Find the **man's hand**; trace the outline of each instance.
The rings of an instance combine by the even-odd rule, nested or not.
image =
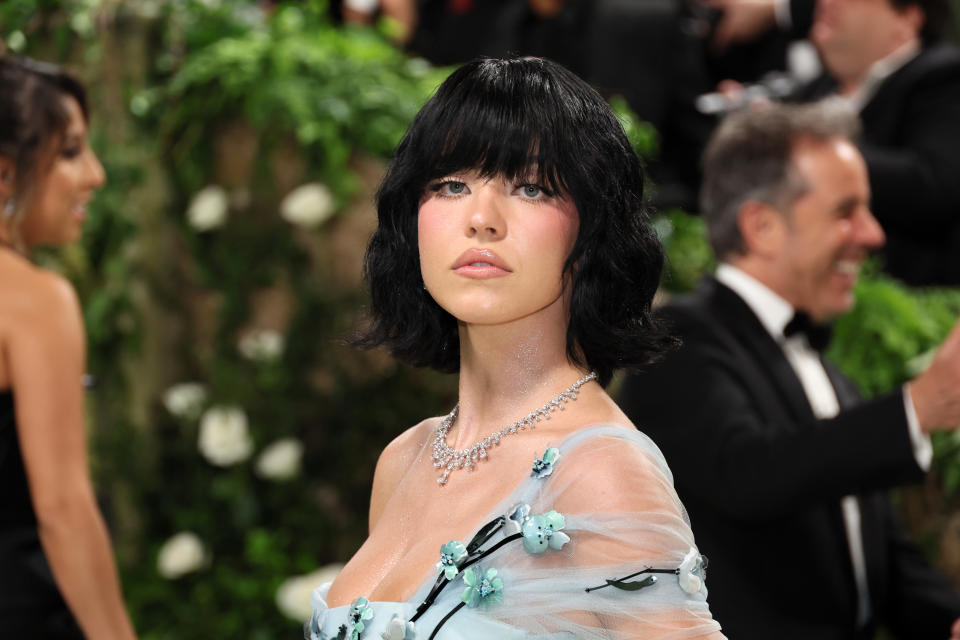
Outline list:
[[[960,640],[960,617],[955,622],[951,628],[951,635],[949,640]]]
[[[703,0],[704,4],[712,8],[722,11],[722,15],[714,30],[713,43],[716,48],[722,51],[731,45],[751,41],[775,26],[776,20],[774,0]]]
[[[549,19],[554,17],[559,14],[567,3],[567,0],[528,0],[528,5],[531,10],[535,14],[542,19]]]
[[[960,322],[958,322],[936,352],[930,366],[921,374],[909,383],[909,392],[914,405],[921,430],[927,433],[937,430],[944,430],[960,428]],[[953,628],[954,637],[960,640],[960,628],[955,624]]]

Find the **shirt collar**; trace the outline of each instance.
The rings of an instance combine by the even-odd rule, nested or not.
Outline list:
[[[857,90],[847,98],[852,108],[859,112],[863,109],[876,93],[883,81],[900,69],[917,56],[920,52],[920,39],[915,37],[905,43],[883,58],[873,63],[867,71]]]
[[[779,341],[783,339],[783,331],[789,321],[793,318],[795,311],[792,305],[768,287],[742,270],[727,263],[721,263],[716,270],[715,276],[716,280],[729,288],[741,298],[755,314],[769,334]]]

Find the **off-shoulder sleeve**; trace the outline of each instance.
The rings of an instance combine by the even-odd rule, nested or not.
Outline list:
[[[485,564],[496,569],[503,585],[502,604],[488,609],[486,614],[527,632],[530,637],[570,638],[654,638],[661,640],[696,638],[721,639],[720,626],[712,617],[708,606],[704,564],[698,552],[687,515],[674,490],[672,476],[659,450],[648,438],[631,429],[613,426],[582,431],[558,447],[559,459],[542,465],[539,474],[523,487],[518,504],[529,505],[521,539],[489,557]]]

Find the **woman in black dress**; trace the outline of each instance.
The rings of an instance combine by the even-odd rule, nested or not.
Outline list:
[[[53,66],[11,58],[0,53],[0,496],[0,636],[5,638],[54,639],[79,638],[125,640],[136,637],[123,603],[108,534],[96,502],[88,468],[81,379],[85,368],[85,341],[80,309],[74,290],[64,278],[33,265],[27,258],[34,247],[64,245],[77,240],[91,195],[104,183],[104,170],[87,143],[87,112],[84,88],[74,79]]]

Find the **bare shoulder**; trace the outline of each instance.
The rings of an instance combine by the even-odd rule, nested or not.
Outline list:
[[[82,340],[82,328],[81,309],[76,293],[68,280],[56,273],[37,267],[18,257],[7,256],[0,265],[0,340],[5,346],[12,341],[34,336],[62,340]]]
[[[77,296],[70,282],[60,275],[48,270],[40,268],[18,258],[7,258],[0,267],[0,295],[0,305],[6,318],[33,320],[37,316],[48,315],[53,311],[76,313],[80,308]]]
[[[434,417],[426,419],[407,429],[391,441],[384,449],[378,462],[378,468],[382,465],[389,466],[393,464],[389,461],[394,458],[407,458],[413,453],[420,451],[434,431],[441,418]]]
[[[578,430],[587,425],[595,425],[602,424],[621,427],[631,431],[635,430],[632,422],[603,388],[598,386],[590,390],[584,389],[575,405],[571,405],[571,409],[576,411],[576,421],[571,425],[574,430]]]
[[[404,475],[411,467],[413,460],[423,452],[440,418],[429,418],[407,429],[388,444],[380,454],[374,475],[370,509],[370,525],[371,531],[380,514],[400,483]]]

